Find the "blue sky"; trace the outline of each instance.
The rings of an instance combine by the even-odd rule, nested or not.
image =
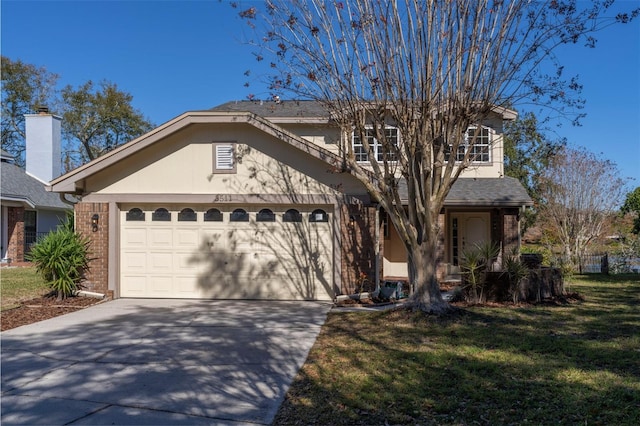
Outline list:
[[[227,101],[245,99],[250,92],[258,98],[265,98],[269,95],[260,83],[250,48],[240,42],[250,36],[249,29],[228,4],[217,0],[187,1],[170,0],[86,1],[61,1],[4,0],[0,3],[1,23],[1,51],[3,55],[46,68],[60,75],[60,84],[77,86],[87,81],[109,80],[134,96],[133,106],[158,125],[186,111],[207,109]],[[640,186],[640,20],[629,24],[610,27],[597,34],[598,44],[595,50],[573,45],[558,52],[567,76],[579,75],[587,105],[582,127],[573,127],[568,123],[557,130],[557,136],[566,137],[571,144],[582,146],[615,162],[624,177],[632,178],[631,187]],[[628,9],[640,6],[640,0],[618,0],[618,8]],[[244,72],[252,68],[252,75],[245,77]],[[248,80],[252,86],[243,87]],[[240,1],[245,6],[252,2]]]

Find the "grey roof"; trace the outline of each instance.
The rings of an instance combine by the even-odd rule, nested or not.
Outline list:
[[[13,155],[2,149],[0,149],[0,159],[1,157],[3,161],[11,161],[14,159]]]
[[[222,104],[211,109],[210,111],[221,112],[249,112],[267,118],[285,118],[316,119],[320,118],[328,120],[330,116],[328,111],[321,102],[306,100],[290,100],[277,102],[273,101],[233,101]]]
[[[501,178],[459,178],[453,185],[445,201],[445,206],[489,207],[519,207],[524,205],[529,206],[533,205],[532,200],[520,182],[515,178],[506,176]],[[400,181],[400,193],[403,201],[408,200],[406,182]]]
[[[518,179],[506,176],[501,178],[461,178],[456,181],[452,187],[445,201],[445,205],[511,206],[534,205],[527,192]]]
[[[20,201],[36,208],[53,209],[70,209],[71,207],[60,200],[59,194],[46,191],[45,186],[42,182],[35,178],[30,176],[21,168],[13,164],[3,161],[0,165],[1,178],[0,185],[0,194],[2,200]]]

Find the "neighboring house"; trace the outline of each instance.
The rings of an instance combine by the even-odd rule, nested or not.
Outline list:
[[[207,111],[188,112],[101,157],[51,182],[51,191],[79,196],[82,201],[75,206],[76,228],[92,238],[93,258],[86,286],[93,291],[110,293],[115,297],[155,297],[180,298],[329,300],[356,291],[360,272],[374,280],[407,278],[407,255],[399,237],[361,183],[349,174],[340,173],[339,140],[344,137],[356,144],[350,131],[342,133],[319,103],[311,101],[258,102],[229,102]],[[462,248],[476,242],[493,240],[506,252],[519,245],[519,214],[531,201],[517,180],[503,176],[502,122],[516,118],[514,111],[502,110],[481,128],[486,154],[454,184],[441,217],[441,238],[438,275],[442,279],[456,273]]]
[[[60,118],[44,113],[26,116],[26,170],[14,165],[12,156],[3,150],[0,165],[1,176],[0,185],[0,253],[4,263],[23,262],[25,255],[37,238],[55,229],[61,222],[72,206],[62,201],[59,194],[48,192],[46,187],[51,179],[60,175]]]

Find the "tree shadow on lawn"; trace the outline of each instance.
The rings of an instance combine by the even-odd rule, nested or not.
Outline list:
[[[603,422],[613,424],[635,424],[640,418],[640,370],[638,361],[640,318],[633,302],[625,306],[591,304],[589,294],[586,302],[567,306],[538,306],[520,309],[504,308],[467,308],[444,320],[405,311],[379,313],[330,315],[321,335],[276,417],[275,424],[286,424],[294,418],[310,419],[310,424],[381,424],[388,423],[462,424],[475,422],[497,424],[530,421],[536,423],[564,423]]]

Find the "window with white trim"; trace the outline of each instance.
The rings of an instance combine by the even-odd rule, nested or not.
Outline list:
[[[375,129],[371,127],[365,128],[365,136],[378,162],[382,162],[385,156],[384,149],[384,145],[382,141],[378,141],[375,137]],[[369,162],[369,157],[368,152],[363,143],[358,132],[354,131],[352,136],[353,150],[356,161],[361,162]],[[394,127],[386,127],[384,131],[387,142],[390,146],[398,147],[399,134],[398,129]],[[387,149],[387,161],[396,161],[396,154]]]
[[[234,156],[235,155],[234,144],[232,143],[214,143],[213,159],[214,173],[236,173],[236,166]]]
[[[456,161],[460,162],[464,160],[465,153],[470,149],[470,161],[476,163],[489,163],[491,160],[491,133],[489,128],[483,127],[469,127],[465,133],[464,142],[458,146],[458,149],[456,155]],[[448,152],[446,158],[448,161],[449,156]],[[470,146],[471,142],[473,145]]]

